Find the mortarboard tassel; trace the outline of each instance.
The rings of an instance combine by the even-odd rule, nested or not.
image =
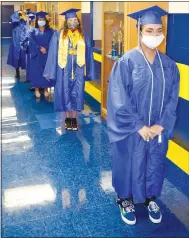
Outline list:
[[[139,16],[138,23],[138,47],[140,47],[140,18]]]

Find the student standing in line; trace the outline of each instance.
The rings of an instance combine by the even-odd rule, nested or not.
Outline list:
[[[77,113],[84,109],[84,92],[85,80],[92,80],[96,79],[95,72],[95,66],[94,62],[92,49],[88,37],[83,35],[81,25],[76,13],[80,9],[71,9],[67,11],[62,13],[61,15],[65,15],[66,21],[65,19],[64,28],[59,32],[55,32],[51,41],[46,66],[43,74],[45,78],[54,80],[56,82],[54,94],[54,105],[55,111],[60,112],[66,112],[65,127],[68,130],[78,130]]]
[[[31,55],[29,51],[29,35],[31,31],[35,26],[35,14],[31,12],[28,15],[29,22],[28,20],[28,22],[29,24],[24,27],[21,33],[21,43],[20,41],[22,49],[25,50],[26,56],[26,80],[24,82],[26,83],[31,81],[31,77],[30,70],[31,58],[30,60]]]
[[[157,6],[155,6],[127,15],[137,21],[139,43],[137,47],[125,53],[125,55],[114,64],[110,77],[108,90],[107,111],[107,116],[108,132],[112,148],[113,163],[112,174],[112,179],[113,185],[118,196],[117,200],[123,221],[131,225],[136,223],[134,204],[141,203],[145,203],[150,220],[154,223],[160,223],[162,219],[162,214],[155,198],[160,197],[164,178],[164,162],[168,148],[168,141],[171,137],[176,119],[176,111],[178,99],[180,78],[178,69],[175,62],[165,55],[156,49],[162,42],[164,38],[161,17],[168,14],[165,11]]]
[[[46,64],[50,41],[54,32],[54,30],[53,29],[49,27],[49,23],[46,18],[47,13],[42,11],[36,13],[36,23],[35,28],[30,31],[29,38],[29,51],[31,55],[30,62],[30,74],[31,84],[34,89],[35,87],[35,94],[38,99],[41,95],[39,91],[39,88],[44,88],[44,96],[48,98],[48,88],[54,86],[53,82],[50,82],[46,80],[43,76],[44,69]]]
[[[26,18],[22,13],[21,11],[16,11],[11,15],[12,29],[12,38],[10,44],[7,62],[8,65],[10,65],[14,67],[16,72],[15,77],[15,78],[20,79],[20,73],[19,68],[26,69],[25,54],[24,50],[21,49],[20,41],[21,37],[21,33],[26,24]]]

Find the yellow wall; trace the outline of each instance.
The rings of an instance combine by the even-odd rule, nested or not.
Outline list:
[[[36,4],[32,3],[24,3],[24,9],[29,8],[31,8],[29,9],[33,12],[35,12],[35,8]]]
[[[45,11],[45,2],[37,2],[37,9],[38,13],[40,11]]]

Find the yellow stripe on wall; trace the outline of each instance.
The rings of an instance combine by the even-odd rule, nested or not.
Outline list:
[[[99,61],[97,62],[102,62],[102,55],[97,53],[93,52],[94,60]]]
[[[180,91],[179,96],[188,101],[189,101],[189,65],[185,65],[183,64],[177,63],[178,69],[179,67],[180,77]]]
[[[181,169],[186,173],[189,174],[189,152],[174,142],[172,141],[170,141],[169,144],[169,149],[167,154],[167,158],[169,159]]]
[[[184,99],[188,101],[189,101],[189,65],[185,65],[183,64],[177,63],[178,69],[179,67],[180,77],[180,91],[179,96]],[[97,62],[102,62],[102,55],[97,53],[93,52],[94,60],[99,61]]]
[[[94,86],[89,82],[86,82],[85,85],[85,91],[96,100],[100,103],[101,103],[101,90],[100,90]],[[99,61],[97,62],[102,62],[102,55],[94,52],[93,53],[94,60]]]
[[[85,91],[90,95],[96,100],[100,103],[101,103],[101,91],[90,83],[91,82],[86,82],[85,85]]]

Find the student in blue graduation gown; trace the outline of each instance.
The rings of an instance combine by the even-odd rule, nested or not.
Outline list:
[[[38,99],[41,95],[39,91],[39,88],[44,88],[44,96],[48,98],[48,88],[54,86],[53,82],[47,81],[43,76],[43,74],[47,58],[49,48],[49,44],[54,31],[53,29],[49,27],[49,23],[46,18],[47,13],[42,11],[36,13],[36,23],[35,28],[30,31],[29,38],[29,51],[31,55],[30,62],[30,78],[32,87],[35,88],[35,94]]]
[[[176,63],[167,56],[156,49],[162,42],[164,38],[162,30],[162,22],[161,17],[168,14],[163,10],[156,6],[128,15],[137,21],[139,41],[138,47],[126,52],[125,55],[114,64],[110,77],[108,90],[107,109],[107,121],[109,137],[111,144],[113,160],[112,177],[113,185],[118,196],[117,203],[119,204],[122,220],[128,224],[135,224],[136,222],[134,203],[145,203],[150,220],[155,223],[161,222],[162,216],[160,209],[155,198],[160,196],[164,178],[164,162],[168,148],[168,141],[171,137],[176,119],[176,111],[178,99],[180,77]]]
[[[15,77],[19,80],[20,76],[19,68],[25,69],[26,65],[25,58],[25,54],[24,50],[21,49],[20,42],[21,32],[25,26],[26,24],[26,20],[24,16],[21,11],[16,11],[11,15],[12,29],[12,38],[10,44],[7,62],[7,64],[12,66],[15,68],[16,72],[16,73]]]
[[[61,14],[61,15],[65,15],[66,19],[64,25],[64,29],[59,32],[55,32],[51,41],[46,66],[44,71],[44,75],[47,79],[51,79],[56,81],[54,93],[54,105],[55,111],[60,112],[66,112],[65,128],[68,130],[78,130],[77,113],[82,111],[84,108],[84,92],[85,80],[92,80],[96,79],[94,62],[93,55],[89,40],[86,36],[83,35],[80,23],[76,13],[80,9],[71,9]]]
[[[29,19],[28,23],[30,23],[24,27],[21,33],[21,43],[20,41],[22,49],[24,49],[24,50],[26,54],[26,80],[24,82],[26,83],[31,81],[31,77],[30,66],[31,62],[30,62],[31,60],[30,59],[31,55],[29,51],[29,35],[31,31],[35,26],[35,14],[30,12],[30,14],[28,14],[28,19]]]

